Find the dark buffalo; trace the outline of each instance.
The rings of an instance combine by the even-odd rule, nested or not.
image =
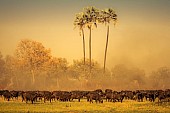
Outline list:
[[[29,101],[31,101],[32,104],[35,102],[38,96],[36,91],[26,91],[28,92],[23,92],[22,96],[22,100],[23,100],[27,103]]]
[[[10,98],[12,98],[12,97],[11,93],[7,90],[6,90],[3,92],[4,100],[8,100],[9,102]]]
[[[11,91],[10,91],[12,98],[18,99],[19,95],[19,91],[13,91],[15,90]]]
[[[158,104],[166,100],[166,96],[164,91],[160,90],[158,92],[157,90],[158,103]]]
[[[84,92],[82,91],[71,91],[71,100],[76,99],[78,99],[79,103],[81,98],[82,99],[84,95]]]
[[[37,91],[36,94],[37,92],[37,96],[36,101],[42,101],[44,97],[44,92],[42,91]]]
[[[134,92],[132,91],[123,91],[124,93],[125,99],[132,100],[134,99]]]
[[[106,88],[105,93],[112,93],[112,90],[111,89],[107,89]]]
[[[55,98],[55,99],[59,100],[62,95],[62,91],[53,91],[52,93]]]
[[[145,99],[146,97],[146,101],[149,100],[151,102],[155,102],[156,96],[157,98],[157,94],[156,90],[146,90],[144,94]]]
[[[89,102],[90,100],[90,104],[91,102],[92,104],[94,99],[97,104],[97,102],[102,103],[103,103],[102,94],[101,96],[98,92],[94,91],[89,92],[87,95],[86,95]]]
[[[115,92],[106,93],[106,101],[111,102],[121,102],[122,103],[125,96],[125,94],[121,92],[113,91]]]
[[[143,91],[137,90],[135,93],[135,97],[134,97],[136,101],[140,102],[144,102],[143,101],[145,95],[145,92],[142,90]]]
[[[43,93],[44,101],[45,104],[46,100],[50,101],[51,104],[52,99],[56,98],[55,97],[52,93],[53,92],[47,91],[43,91],[44,95]]]
[[[165,92],[166,99],[167,97],[169,102],[170,100],[170,89],[166,89]]]
[[[113,92],[113,102],[117,102],[115,101],[120,102],[122,103],[125,96],[125,94],[121,92],[115,92],[117,91]]]
[[[4,92],[6,91],[4,90],[0,90],[0,97],[2,97]]]
[[[59,100],[64,102],[72,100],[71,99],[71,92],[66,91],[62,91],[62,93],[59,99]]]
[[[112,96],[113,98],[112,94],[112,90],[110,89],[106,89],[105,91],[105,95],[106,101],[111,102],[112,100]]]

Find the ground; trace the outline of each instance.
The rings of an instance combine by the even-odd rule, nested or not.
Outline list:
[[[168,103],[163,103],[159,105],[158,104],[157,102],[153,103],[153,102],[146,101],[142,102],[138,102],[130,100],[124,100],[124,102],[123,103],[117,102],[116,103],[112,102],[104,102],[103,104],[99,103],[96,104],[95,102],[90,104],[90,103],[85,100],[85,99],[80,102],[77,102],[76,100],[73,102],[60,102],[58,101],[54,102],[54,101],[51,103],[47,101],[46,103],[40,102],[36,102],[35,104],[31,104],[30,101],[27,105],[25,102],[21,102],[21,99],[18,100],[4,101],[1,97],[0,102],[0,113],[170,113],[170,102]]]

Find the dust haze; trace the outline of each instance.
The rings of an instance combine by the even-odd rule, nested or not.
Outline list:
[[[93,72],[89,73],[89,58],[86,59],[86,65],[83,64],[83,59],[74,59],[72,63],[68,62],[66,58],[58,58],[51,55],[52,51],[43,50],[39,49],[36,51],[45,51],[47,56],[36,60],[31,65],[30,60],[26,60],[31,56],[25,56],[20,59],[16,55],[16,54],[4,56],[1,53],[1,77],[0,82],[1,80],[0,89],[19,90],[48,90],[52,91],[57,90],[88,90],[101,89],[126,90],[151,89],[166,89],[170,88],[169,82],[170,78],[170,72],[169,63],[170,65],[169,57],[170,55],[168,51],[170,50],[168,47],[169,39],[165,38],[151,37],[151,35],[147,36],[151,38],[143,38],[142,37],[135,38],[135,33],[131,39],[131,37],[124,39],[116,40],[117,38],[113,38],[113,46],[110,41],[108,55],[107,64],[107,69],[106,73],[103,73],[103,67],[102,63],[103,55],[100,56],[100,60],[93,59],[92,64],[92,71]],[[18,48],[22,41],[31,41],[40,45],[43,47],[42,43],[31,40],[22,40],[15,49],[21,51],[20,48]],[[37,61],[42,63],[35,65]],[[23,61],[28,63],[24,64],[23,65]],[[46,58],[50,58],[49,62]],[[30,58],[33,60],[35,57]],[[25,60],[24,57],[28,57]],[[32,71],[32,70],[34,70],[34,75]]]
[[[113,29],[113,34],[114,34],[110,39],[109,47],[108,52],[108,65],[109,67],[113,67],[113,65],[120,64],[124,64],[129,67],[138,67],[145,70],[147,72],[145,73],[150,73],[154,70],[160,67],[166,66],[170,67],[170,59],[169,61],[170,55],[170,49],[169,44],[170,46],[170,40],[168,31],[169,27],[168,26],[160,27],[160,28],[148,25],[142,28],[133,26],[135,30],[123,31],[125,30],[119,31],[122,33],[117,33],[117,31],[114,32],[115,29]],[[145,27],[149,27],[151,29],[145,29]],[[120,36],[122,37],[117,37]]]
[[[19,90],[86,90],[101,89],[126,90],[149,89],[169,89],[170,73],[170,31],[169,1],[99,1],[97,4],[96,1],[82,2],[78,2],[68,1],[63,3],[60,1],[47,2],[22,2],[22,4],[18,2],[10,2],[0,1],[1,8],[0,15],[4,18],[0,18],[0,89]],[[109,40],[106,64],[106,71],[104,74],[103,69],[104,53],[106,40],[107,28],[104,24],[97,23],[97,27],[92,27],[92,70],[90,74],[89,69],[89,30],[87,27],[84,29],[86,46],[86,61],[84,65],[83,60],[83,53],[82,36],[79,35],[80,29],[74,29],[73,22],[74,16],[86,6],[95,5],[103,10],[105,8],[113,7],[118,15],[118,19],[116,25],[110,24]]]

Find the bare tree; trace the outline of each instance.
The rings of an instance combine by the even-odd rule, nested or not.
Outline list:
[[[36,71],[43,69],[46,65],[46,61],[47,63],[51,58],[51,54],[50,50],[47,49],[42,45],[43,44],[35,41],[24,39],[26,40],[21,40],[18,45],[16,50],[16,54],[15,52],[16,57],[20,63],[20,67],[21,66],[27,69],[28,70],[30,70],[32,77],[32,82],[34,85],[35,81],[35,77]]]

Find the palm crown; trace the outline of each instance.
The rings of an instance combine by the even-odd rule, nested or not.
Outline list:
[[[114,22],[115,25],[117,19],[117,15],[116,15],[114,10],[110,8],[107,9],[103,10],[101,10],[99,15],[97,19],[99,23],[102,23],[107,24],[108,22],[108,25],[111,21]]]
[[[97,26],[97,19],[99,15],[99,10],[97,8],[93,7],[88,7],[84,8],[85,17],[86,21],[86,26],[89,28],[93,26],[91,25],[95,25],[96,28]]]

